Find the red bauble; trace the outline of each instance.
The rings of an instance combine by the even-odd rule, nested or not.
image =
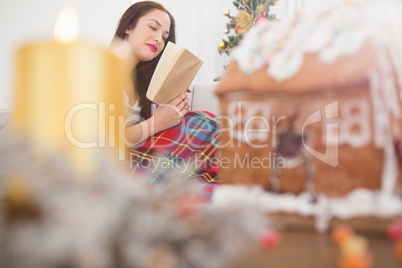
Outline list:
[[[392,222],[388,227],[387,232],[389,239],[391,239],[393,241],[402,240],[402,221],[394,221],[396,222]]]
[[[280,240],[280,236],[278,232],[274,230],[268,230],[261,234],[260,241],[261,245],[266,248],[273,248],[277,246],[279,244]]]
[[[243,28],[239,26],[235,28],[235,33],[238,34],[238,32]]]

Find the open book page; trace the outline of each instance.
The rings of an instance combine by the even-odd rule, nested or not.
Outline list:
[[[180,52],[181,54],[181,48],[173,43],[169,42],[166,47],[158,63],[158,65],[153,75],[152,79],[150,83],[150,88],[159,87],[161,82],[168,72],[169,68],[170,68],[175,64],[173,64],[176,59],[177,61],[177,57]]]
[[[152,101],[159,104],[165,104],[169,103],[178,96],[186,92],[198,71],[203,63],[199,58],[186,49],[169,42],[157,66],[149,86],[147,93],[147,97]]]

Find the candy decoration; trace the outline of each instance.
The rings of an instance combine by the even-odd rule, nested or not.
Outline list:
[[[339,245],[340,244],[349,238],[354,235],[354,233],[353,229],[348,226],[344,225],[342,225],[334,228],[334,229],[332,232],[331,237],[333,242]]]
[[[390,223],[387,229],[387,234],[390,240],[391,239],[393,241],[402,240],[402,222],[400,221],[395,221],[391,223]]]
[[[339,245],[341,253],[341,256],[339,260],[339,264],[341,268],[368,268],[372,266],[372,258],[368,251],[368,243],[367,239],[361,236],[356,235],[351,227],[344,225],[335,227],[331,234],[331,238],[333,242]]]
[[[394,251],[395,255],[397,258],[397,259],[402,261],[402,240],[400,240],[396,242],[394,247]]]
[[[266,230],[261,236],[260,241],[262,246],[266,248],[273,248],[277,246],[280,242],[280,236],[278,232],[274,230]]]
[[[368,268],[372,266],[372,262],[371,257],[369,254],[362,254],[364,255],[352,256],[342,256],[340,260],[340,267],[343,268]]]
[[[341,251],[343,256],[356,256],[363,255],[367,252],[368,244],[367,240],[363,237],[359,236],[351,236],[351,237],[345,240],[340,246]]]

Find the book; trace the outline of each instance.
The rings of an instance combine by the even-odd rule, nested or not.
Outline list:
[[[157,65],[146,94],[147,98],[152,101],[159,104],[168,104],[178,96],[186,92],[198,71],[203,63],[200,59],[185,48],[183,48],[169,41]]]

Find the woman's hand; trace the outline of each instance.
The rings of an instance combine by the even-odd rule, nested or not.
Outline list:
[[[153,120],[154,125],[155,133],[168,129],[175,126],[179,124],[183,116],[190,110],[190,106],[189,102],[188,93],[192,91],[187,90],[187,92],[179,96],[168,104],[161,104],[156,110],[153,116]]]
[[[159,106],[152,117],[140,123],[134,125],[130,127],[126,128],[126,136],[127,142],[131,143],[130,147],[143,141],[153,135],[161,131],[168,129],[177,125],[180,123],[181,119],[190,109],[188,94],[192,91],[187,90],[187,92],[174,99],[171,103]]]

